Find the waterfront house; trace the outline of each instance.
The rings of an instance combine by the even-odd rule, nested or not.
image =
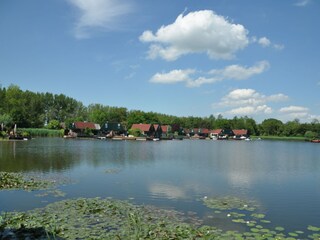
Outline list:
[[[209,136],[212,140],[213,138],[218,139],[219,136],[221,135],[222,129],[214,129],[216,130],[212,130],[209,132]]]
[[[156,130],[156,135],[163,137],[165,137],[169,136],[170,133],[171,135],[172,131],[172,127],[169,125],[162,125],[154,124],[155,132]]]
[[[131,127],[131,129],[139,129],[141,132],[141,134],[149,137],[153,137],[155,134],[155,129],[153,124],[145,124],[139,123],[141,124],[133,124]]]
[[[249,137],[248,130],[244,129],[235,129],[234,131],[233,129],[234,138],[237,139],[245,139]]]
[[[125,129],[123,125],[121,123],[113,122],[108,122],[104,124],[103,124],[101,128],[101,131],[102,133],[107,135],[112,133],[112,135],[120,135],[125,133]]]
[[[194,129],[190,129],[189,132],[190,137],[208,137],[209,133],[209,130],[205,128],[192,128]]]
[[[101,128],[100,125],[92,122],[74,122],[73,124],[72,122],[70,129],[75,136],[80,137],[96,135],[98,134]]]

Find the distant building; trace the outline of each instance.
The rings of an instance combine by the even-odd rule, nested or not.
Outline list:
[[[233,129],[234,138],[239,139],[244,139],[249,137],[248,130],[244,129],[235,129],[234,131]]]
[[[75,136],[80,137],[86,137],[92,135],[97,135],[99,132],[101,128],[99,124],[94,123],[90,122],[74,122],[73,124],[72,122],[70,129]]]
[[[145,124],[139,123],[141,124],[133,124],[131,128],[132,129],[139,129],[141,131],[142,135],[148,136],[149,137],[153,137],[155,134],[155,129],[153,124]]]
[[[120,123],[112,122],[108,122],[104,124],[103,124],[101,128],[101,132],[102,134],[106,134],[106,135],[111,133],[111,132],[116,135],[124,134],[126,132],[124,126]]]

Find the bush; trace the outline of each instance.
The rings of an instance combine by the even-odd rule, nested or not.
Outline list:
[[[52,120],[48,123],[47,128],[50,129],[56,129],[56,130],[61,128],[60,125],[59,121],[57,120]]]
[[[307,131],[304,136],[308,139],[314,139],[318,137],[318,134],[315,132],[311,131]]]
[[[20,130],[19,128],[19,132],[26,134],[31,137],[63,137],[64,133],[64,131],[63,129],[59,130],[55,130],[39,128],[21,128]]]
[[[132,135],[136,137],[142,136],[141,135],[142,133],[140,129],[129,129],[128,133],[130,134],[128,135]]]

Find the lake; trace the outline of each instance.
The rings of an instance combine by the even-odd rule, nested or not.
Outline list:
[[[208,197],[233,196],[254,200],[259,203],[260,212],[264,213],[271,222],[272,226],[282,226],[289,230],[304,230],[310,225],[319,226],[320,212],[320,145],[307,142],[265,141],[221,141],[195,140],[147,142],[135,141],[85,140],[52,138],[39,138],[28,141],[22,141],[0,142],[0,171],[19,172],[38,175],[54,179],[67,179],[66,183],[57,188],[66,194],[60,197],[49,195],[41,197],[37,196],[40,191],[33,192],[5,190],[0,191],[0,211],[22,211],[44,206],[51,202],[72,198],[83,197],[111,197],[115,199],[128,200],[136,204],[152,205],[167,209],[174,209],[189,214],[194,214],[203,220],[204,224],[213,225],[224,228],[239,228],[236,224],[221,216],[215,217],[211,215],[213,211],[204,205],[202,199]]]

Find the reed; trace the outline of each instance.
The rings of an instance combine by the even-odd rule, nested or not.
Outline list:
[[[63,137],[64,133],[64,131],[63,129],[59,130],[55,130],[42,128],[20,128],[17,130],[23,133],[27,133],[29,135],[27,136],[36,137]]]

